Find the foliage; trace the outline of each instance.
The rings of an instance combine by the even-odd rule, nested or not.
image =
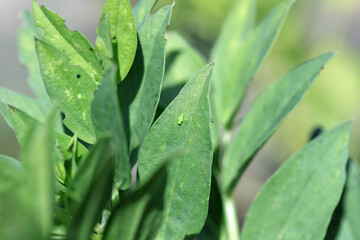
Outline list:
[[[6,156],[0,156],[0,212],[1,218],[0,239],[157,239],[240,239],[234,199],[234,188],[255,155],[302,98],[326,63],[333,57],[334,53],[327,53],[297,66],[283,77],[273,83],[257,97],[240,123],[237,117],[247,86],[264,61],[275,41],[293,1],[286,0],[268,14],[261,23],[254,27],[255,0],[238,0],[229,14],[210,56],[216,63],[205,64],[205,58],[178,34],[173,32],[165,35],[174,5],[164,7],[151,16],[156,0],[142,0],[132,9],[128,0],[107,0],[101,15],[95,48],[81,33],[68,30],[62,18],[45,7],[33,2],[33,16],[28,11],[23,14],[26,24],[19,33],[20,45],[19,52],[20,60],[29,70],[29,83],[38,99],[34,99],[0,88],[0,111],[18,138],[22,151],[21,162]],[[359,218],[359,203],[359,173],[355,162],[349,162],[349,174],[346,178],[346,163],[352,122],[344,122],[313,140],[285,163],[267,182],[251,206],[241,234],[243,239],[334,239],[357,239],[356,223]],[[333,213],[335,209],[343,208],[343,214]],[[346,181],[346,192],[342,192]]]

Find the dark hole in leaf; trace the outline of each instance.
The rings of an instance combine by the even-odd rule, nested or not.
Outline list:
[[[116,38],[116,36],[114,36],[111,38],[115,40]]]
[[[82,76],[79,74],[78,73],[76,77],[79,78]]]

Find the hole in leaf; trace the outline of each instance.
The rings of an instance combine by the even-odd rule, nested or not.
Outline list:
[[[79,74],[78,73],[76,77],[79,78],[82,76]]]

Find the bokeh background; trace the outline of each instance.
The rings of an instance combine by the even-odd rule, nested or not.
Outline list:
[[[354,129],[351,144],[351,155],[360,160],[360,0],[298,0],[294,5],[286,21],[278,40],[263,66],[250,85],[248,94],[243,105],[244,109],[248,107],[259,92],[299,63],[329,51],[338,51],[337,56],[327,65],[304,98],[271,139],[258,154],[237,187],[237,202],[240,221],[244,218],[247,207],[264,182],[282,162],[302,147],[307,142],[312,129],[317,126],[327,129],[342,121],[354,118]],[[234,0],[177,0],[173,12],[170,30],[179,32],[207,58],[210,50],[216,39],[224,19]],[[22,10],[31,8],[32,0],[22,0],[10,1],[0,0],[0,86],[31,96],[33,95],[26,82],[27,74],[26,69],[18,63],[17,54],[17,30],[22,24],[19,16]],[[67,20],[66,25],[72,30],[80,30],[93,44],[95,40],[95,33],[104,0],[38,0]],[[0,153],[20,158],[19,148],[13,133],[5,124],[4,119],[0,117]],[[258,22],[277,4],[282,0],[258,0]],[[159,0],[157,8],[167,4],[171,4],[173,0]]]

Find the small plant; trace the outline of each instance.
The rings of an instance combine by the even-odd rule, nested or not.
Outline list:
[[[227,17],[220,35],[210,55],[211,61],[217,58],[216,63],[205,64],[205,58],[176,33],[165,34],[173,6],[166,6],[149,16],[157,0],[142,0],[132,9],[129,0],[107,0],[100,18],[95,47],[80,33],[70,31],[65,27],[63,19],[45,7],[33,2],[33,14],[26,12],[22,15],[26,24],[19,32],[19,59],[29,70],[29,83],[38,99],[34,99],[0,88],[0,111],[17,136],[22,152],[22,162],[0,155],[0,214],[1,218],[0,239],[72,239],[76,240],[99,239],[111,240],[150,239],[162,240],[175,239],[218,239],[239,240],[240,236],[233,193],[236,184],[257,152],[301,99],[323,67],[334,54],[328,53],[300,65],[272,84],[257,97],[239,124],[235,116],[240,107],[248,84],[254,76],[274,43],[293,1],[284,1],[254,28],[255,0],[238,0]],[[242,240],[271,239],[322,239],[326,236],[342,236],[328,228],[334,210],[338,205],[345,184],[351,123],[345,122],[316,138],[287,161],[267,182],[254,201],[248,213],[241,235]],[[347,215],[340,216],[352,226],[357,223],[350,210],[359,194],[359,176],[355,163],[351,163],[346,192],[339,206],[344,203]],[[346,235],[344,223],[341,228]]]

